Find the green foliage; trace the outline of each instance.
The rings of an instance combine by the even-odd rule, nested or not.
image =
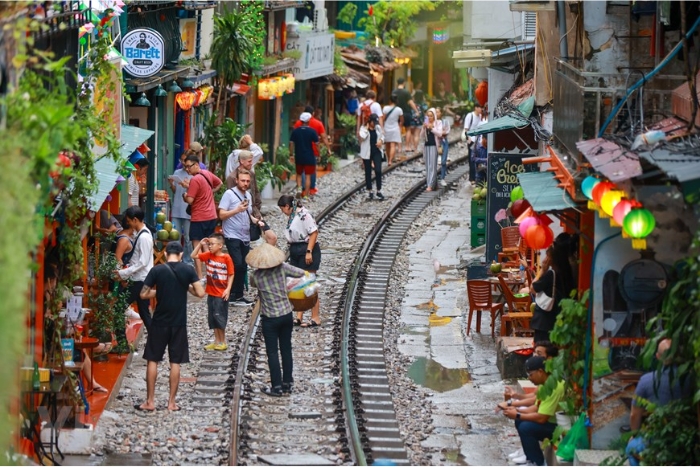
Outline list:
[[[238,10],[214,16],[214,32],[210,52],[212,60],[212,68],[217,70],[217,79],[221,87],[228,87],[241,78],[242,74],[262,69],[265,52],[265,45],[266,29],[263,15],[264,3],[260,0],[246,0],[240,2]],[[222,97],[225,92],[219,92],[216,109],[219,113]]]
[[[340,136],[339,141],[342,155],[346,156],[350,154],[355,154],[359,149],[359,142],[356,133],[356,116],[353,115],[336,113],[336,127],[345,133]]]
[[[674,378],[691,378],[695,387],[694,401],[697,405],[700,401],[700,306],[700,255],[700,231],[696,232],[687,257],[677,263],[672,270],[670,280],[671,287],[666,294],[659,315],[649,320],[647,327],[647,333],[652,338],[648,340],[641,356],[645,368],[650,367],[656,351],[657,343],[663,338],[672,338],[672,344],[668,355],[677,366],[677,370],[674,374]]]
[[[286,171],[290,172],[295,169],[294,165],[291,161],[291,156],[289,147],[286,145],[280,145],[275,152],[274,163],[283,167]]]
[[[373,4],[373,16],[369,16],[368,12],[363,12],[364,16],[358,22],[359,27],[363,27],[371,39],[378,37],[386,45],[397,47],[403,46],[414,34],[418,26],[417,17],[422,11],[432,11],[443,2],[426,0],[402,1],[380,0]]]
[[[39,266],[33,263],[37,246],[45,235],[44,224],[59,221],[60,252],[57,290],[70,289],[74,281],[81,276],[83,257],[80,228],[87,220],[87,199],[96,189],[93,152],[93,138],[100,140],[107,156],[117,158],[119,145],[106,115],[111,114],[113,102],[105,102],[99,111],[93,104],[93,92],[98,86],[84,86],[80,91],[67,86],[66,75],[74,72],[66,68],[67,58],[55,58],[49,53],[33,49],[34,33],[49,26],[23,17],[3,31],[14,39],[17,53],[10,57],[13,70],[9,75],[21,77],[16,81],[8,81],[8,92],[1,98],[0,149],[7,169],[0,172],[0,194],[6,202],[0,208],[0,222],[12,230],[0,243],[0,260],[4,273],[0,275],[0,288],[5,291],[0,329],[0,350],[6,363],[0,367],[0,378],[7,383],[0,393],[0,452],[8,452],[8,443],[12,441],[15,419],[7,416],[7,409],[17,397],[14,383],[26,340],[27,312],[34,297],[29,290],[34,277],[29,274]],[[101,83],[100,92],[110,90],[106,83],[114,68],[104,59],[111,43],[106,33],[91,42],[90,51],[78,65],[82,69],[85,83]],[[46,363],[62,362],[60,355],[60,338],[61,320],[57,319],[62,299],[58,293],[52,293],[46,305],[45,318],[48,322],[55,321],[56,333],[44,337],[52,348],[44,357]],[[57,166],[57,157],[62,151],[71,158],[70,167]],[[56,219],[50,218],[56,198],[59,193],[63,204]]]
[[[291,58],[297,60],[301,58],[302,52],[297,50],[287,50],[282,53],[283,58]]]
[[[215,111],[205,124],[204,133],[204,137],[202,143],[209,148],[209,155],[211,163],[210,169],[223,179],[224,175],[224,171],[229,154],[235,149],[239,148],[239,141],[246,133],[251,124],[240,124],[226,116],[221,123],[217,123],[218,115]]]
[[[353,24],[357,13],[358,8],[354,3],[348,2],[344,6],[337,14],[337,20],[342,23],[346,24],[351,28]]]
[[[561,299],[560,304],[561,310],[557,317],[555,325],[550,334],[550,340],[560,347],[559,355],[547,361],[547,372],[551,375],[539,391],[539,397],[543,398],[552,393],[559,381],[565,381],[565,396],[560,405],[567,415],[576,415],[581,412],[583,405],[583,381],[585,366],[585,338],[587,330],[587,320],[589,292],[587,289],[582,295],[580,299],[573,298]],[[577,293],[573,291],[572,298]]]
[[[344,77],[348,71],[347,67],[342,59],[341,52],[340,53],[341,48],[339,46],[335,46],[334,57],[334,73],[340,77]]]
[[[328,150],[326,146],[320,146],[319,150],[320,154],[318,165],[324,167],[331,166],[333,170],[337,170],[339,166],[339,159],[331,153]]]
[[[687,400],[675,400],[666,405],[656,407],[643,424],[640,433],[644,438],[646,447],[642,453],[642,458],[644,465],[700,465],[700,431],[698,427],[698,418],[696,407]]]

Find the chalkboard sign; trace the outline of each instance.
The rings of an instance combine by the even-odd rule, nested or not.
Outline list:
[[[503,221],[500,225],[494,218],[499,209],[507,209],[510,199],[511,191],[519,185],[517,174],[525,172],[530,172],[538,170],[537,164],[524,165],[522,161],[523,157],[532,157],[532,154],[520,154],[492,153],[488,155],[487,174],[488,188],[486,234],[486,263],[497,259],[497,253],[501,251],[501,228],[507,226],[507,221]]]

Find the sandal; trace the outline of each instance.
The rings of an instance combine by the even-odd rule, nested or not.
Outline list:
[[[300,326],[302,323],[300,319],[296,318],[293,321],[293,325],[296,326]]]
[[[320,325],[320,323],[318,323],[312,320],[309,320],[309,321],[302,324],[301,327],[306,328],[310,328],[319,327]]]

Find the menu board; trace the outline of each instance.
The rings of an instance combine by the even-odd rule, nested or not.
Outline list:
[[[487,170],[488,192],[486,219],[486,260],[487,264],[497,259],[497,255],[501,250],[501,228],[508,226],[507,221],[497,222],[494,218],[499,209],[507,209],[511,199],[511,191],[519,185],[517,174],[525,172],[530,172],[538,170],[537,164],[524,165],[522,161],[523,157],[533,157],[530,154],[489,153],[488,158]]]

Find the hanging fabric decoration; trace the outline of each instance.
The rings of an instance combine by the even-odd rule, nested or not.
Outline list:
[[[483,106],[485,105],[488,99],[488,81],[481,81],[474,92],[475,97],[479,103]]]

